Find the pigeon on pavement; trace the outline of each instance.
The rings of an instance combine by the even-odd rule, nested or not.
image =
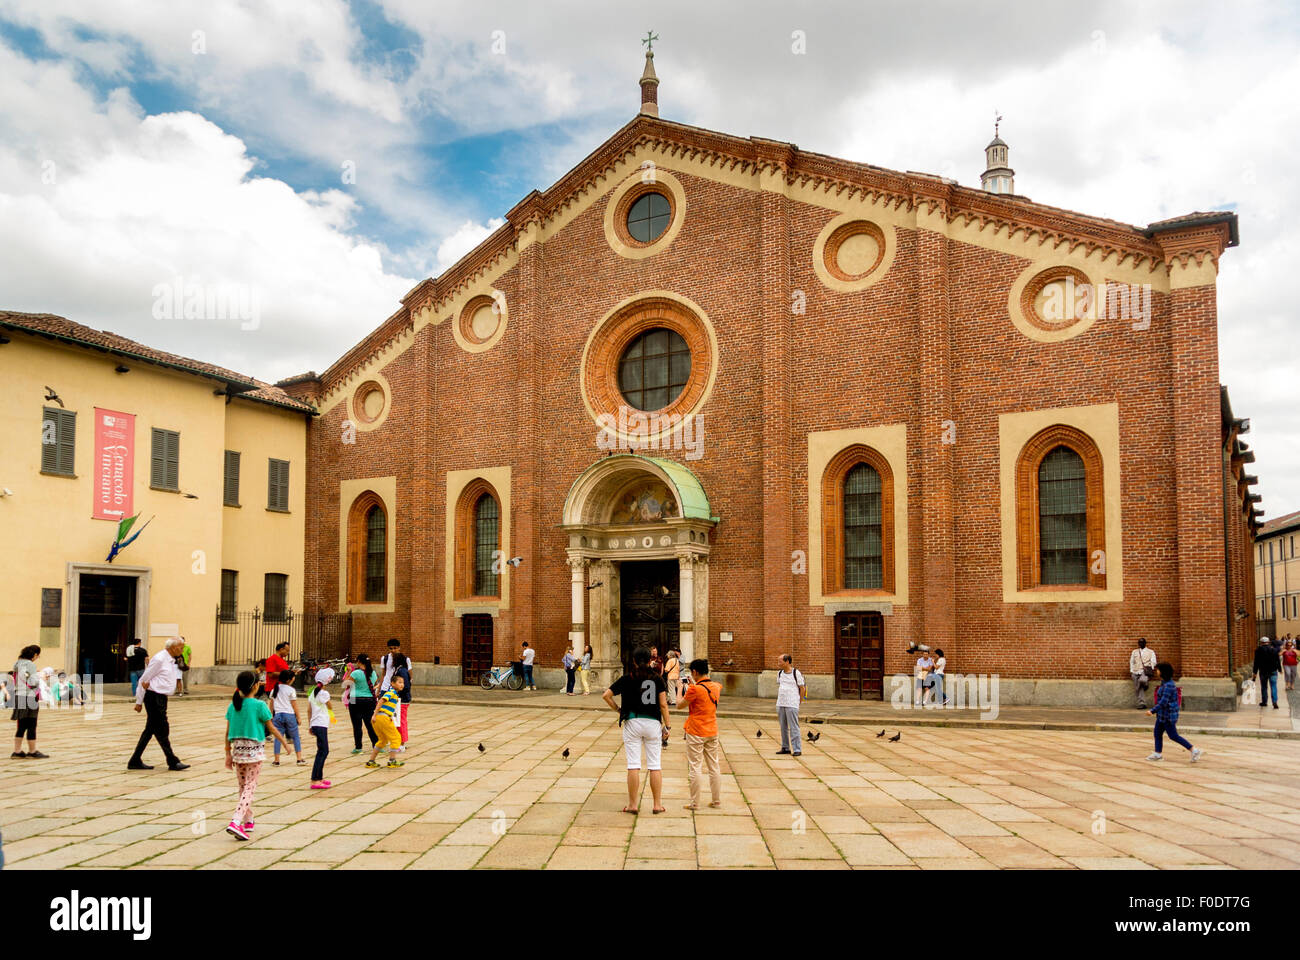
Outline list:
[[[876,736],[876,738],[883,738],[885,735],[887,731],[883,728]]]
[[[477,745],[477,750],[481,753],[485,751],[485,748],[481,742]]]
[[[889,738],[888,742],[897,742],[901,740],[901,731],[893,737]]]

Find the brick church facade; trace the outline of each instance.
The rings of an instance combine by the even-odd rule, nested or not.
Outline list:
[[[354,649],[376,655],[395,636],[438,683],[474,682],[482,668],[512,660],[525,639],[551,669],[568,647],[592,644],[597,679],[608,679],[634,644],[673,645],[701,657],[738,693],[766,692],[779,653],[791,652],[818,697],[890,696],[889,675],[912,673],[911,643],[943,647],[951,673],[1000,675],[1003,702],[1123,702],[1129,652],[1140,635],[1178,668],[1190,696],[1223,705],[1233,695],[1227,674],[1255,629],[1249,549],[1257,519],[1242,469],[1245,449],[1218,380],[1216,282],[1219,257],[1238,240],[1233,213],[1194,214],[1141,228],[1036,204],[1015,194],[1003,141],[991,143],[984,189],[805,152],[788,143],[732,136],[659,119],[652,61],[647,58],[641,113],[548,190],[529,194],[507,213],[505,224],[446,272],[411,289],[397,312],[326,371],[279,384],[320,411],[308,433],[306,604],[353,614]]]

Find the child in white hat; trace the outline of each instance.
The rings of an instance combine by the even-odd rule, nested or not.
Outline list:
[[[326,666],[317,670],[315,678],[315,687],[309,696],[309,729],[315,737],[317,747],[312,769],[310,789],[328,789],[331,785],[330,781],[324,779],[324,764],[329,752],[328,745],[328,727],[333,721],[333,715],[328,705],[331,696],[325,686],[334,680],[335,675],[332,668]]]

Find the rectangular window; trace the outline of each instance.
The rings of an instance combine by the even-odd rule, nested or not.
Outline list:
[[[844,491],[844,588],[849,589],[881,589],[883,585],[882,486],[880,474],[868,464],[859,464],[850,470],[845,480]]]
[[[46,406],[43,410],[41,460],[41,472],[64,476],[74,476],[75,432],[75,412]]]
[[[268,462],[268,494],[267,509],[276,511],[288,512],[289,493],[289,462],[271,458]]]
[[[179,432],[153,427],[151,438],[151,488],[178,492]]]
[[[1063,445],[1053,450],[1043,461],[1039,469],[1041,584],[1087,584],[1088,568],[1087,533],[1086,476],[1084,464],[1078,454]]]
[[[240,452],[227,450],[224,453],[223,492],[223,503],[227,506],[239,506]]]
[[[364,597],[366,602],[384,602],[386,598],[386,517],[382,508],[377,505],[371,507],[366,517],[366,573]]]
[[[287,574],[269,573],[265,575],[264,610],[263,619],[267,622],[284,622],[287,618]]]
[[[499,513],[497,501],[489,495],[484,495],[476,506],[475,569],[475,596],[499,596],[499,583],[496,562],[498,558],[499,530]]]
[[[223,569],[222,571],[219,619],[223,622],[235,622],[237,618],[237,585],[238,575],[237,571]]]

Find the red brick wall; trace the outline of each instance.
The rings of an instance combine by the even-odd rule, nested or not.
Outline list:
[[[540,666],[554,665],[568,643],[570,585],[560,511],[572,481],[602,454],[580,395],[577,367],[593,325],[620,301],[644,290],[667,289],[699,303],[717,329],[719,376],[703,412],[704,459],[691,462],[674,449],[654,454],[682,461],[698,476],[721,523],[714,533],[709,573],[711,650],[738,672],[759,672],[788,647],[808,673],[833,672],[833,618],[808,604],[808,575],[792,573],[791,551],[808,549],[807,433],[903,422],[908,432],[908,504],[910,602],[885,618],[886,673],[912,671],[903,648],[913,639],[944,645],[952,672],[1041,677],[1123,677],[1137,635],[1189,674],[1221,675],[1226,668],[1218,390],[1213,287],[1155,296],[1150,330],[1133,331],[1126,320],[1100,320],[1088,333],[1058,344],[1035,343],[1018,332],[1007,317],[1007,292],[1028,261],[920,231],[900,230],[891,272],[864,292],[842,293],[825,289],[811,267],[811,248],[832,213],[770,192],[754,193],[677,172],[689,199],[687,217],[673,245],[646,260],[626,260],[609,249],[602,226],[604,202],[596,202],[549,241],[526,248],[515,268],[493,282],[509,303],[509,328],[496,347],[476,355],[460,350],[447,323],[422,328],[412,347],[382,369],[394,392],[383,427],[341,444],[342,403],[312,425],[310,441],[307,598],[332,610],[338,596],[338,481],[358,476],[398,476],[396,612],[355,615],[355,646],[377,654],[388,636],[402,636],[417,661],[461,662],[459,622],[444,606],[446,471],[508,465],[513,469],[511,551],[525,560],[511,575],[510,608],[496,621],[497,663],[526,638],[538,648]],[[1003,604],[997,423],[999,413],[1110,402],[1119,403],[1123,493],[1124,602],[1119,603]],[[942,444],[942,420],[955,420],[957,443]],[[805,315],[790,311],[794,289],[808,297]],[[716,646],[721,631],[736,635],[732,648]]]

